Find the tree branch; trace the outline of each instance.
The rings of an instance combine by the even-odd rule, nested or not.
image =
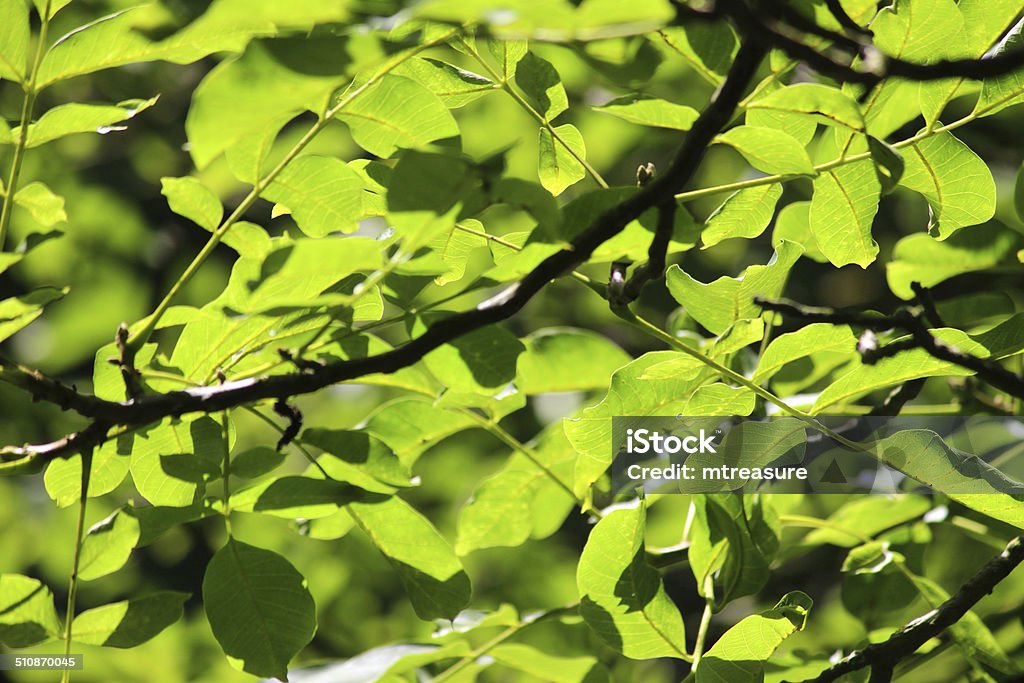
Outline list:
[[[568,247],[550,256],[505,292],[479,305],[473,310],[455,314],[434,324],[425,332],[399,348],[373,356],[330,363],[311,371],[225,382],[218,385],[144,396],[122,402],[107,401],[85,396],[35,374],[13,373],[12,378],[37,398],[65,405],[100,425],[136,426],[195,412],[217,412],[267,399],[280,400],[317,391],[330,385],[378,373],[391,373],[416,363],[432,350],[480,328],[501,322],[513,316],[550,282],[588,259],[597,248],[650,208],[674,203],[674,195],[691,180],[713,138],[727,125],[758,69],[765,53],[764,48],[746,40],[741,46],[721,87],[695,122],[668,170],[623,202],[600,215],[588,229],[573,239]],[[69,436],[70,441],[57,451],[64,457],[74,452],[75,441]]]
[[[911,622],[884,642],[870,645],[849,655],[816,677],[803,683],[831,683],[852,672],[872,666],[872,680],[886,681],[886,671],[891,676],[893,665],[916,652],[926,641],[938,636],[958,621],[977,603],[988,594],[1024,560],[1024,540],[1019,536],[1009,542],[1003,551],[963,585],[958,592],[937,608],[925,615]]]
[[[899,311],[889,316],[853,311],[840,311],[809,307],[786,301],[773,301],[756,297],[755,302],[766,310],[778,312],[785,316],[798,319],[806,323],[821,322],[859,326],[874,331],[901,329],[911,334],[912,339],[895,343],[891,354],[881,350],[875,351],[872,360],[876,361],[882,357],[913,348],[921,348],[934,357],[960,366],[975,372],[977,376],[993,386],[1013,396],[1024,398],[1024,377],[1009,371],[997,362],[961,351],[949,345],[932,335],[920,316],[910,311]]]

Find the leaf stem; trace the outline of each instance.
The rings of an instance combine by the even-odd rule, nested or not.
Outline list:
[[[40,31],[34,59],[28,75],[28,79],[24,86],[24,95],[17,138],[15,144],[11,167],[0,213],[0,252],[3,252],[12,215],[15,196],[17,192],[20,174],[27,146],[28,134],[38,93],[37,80],[39,68],[46,51],[45,47],[50,21],[51,0],[46,0],[40,18]]]
[[[695,675],[700,662],[703,656],[710,622],[712,614],[712,599],[707,599],[698,629],[693,654],[693,659],[691,669],[691,674]],[[705,578],[705,594],[711,594],[713,581],[710,575]]]
[[[551,134],[553,139],[563,146],[584,168],[587,172],[601,188],[608,189],[609,185],[600,174],[583,156],[579,154],[565,141],[546,117],[539,112],[511,85],[506,77],[497,73],[482,57],[476,49],[460,36],[459,40],[464,49],[487,71],[489,76],[506,92],[532,117],[545,129]]]
[[[81,460],[82,468],[79,505],[75,536],[75,544],[68,590],[64,630],[64,654],[66,658],[70,655],[72,639],[72,631],[79,578],[78,576],[83,543],[84,529],[93,453],[92,449],[85,449],[81,454]],[[70,683],[71,669],[65,668],[62,673],[61,683]],[[49,10],[49,3],[47,3],[47,15]]]

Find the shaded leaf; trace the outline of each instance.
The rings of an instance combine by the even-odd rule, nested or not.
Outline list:
[[[550,130],[542,127],[539,133],[539,166],[538,171],[540,182],[548,191],[557,196],[570,186],[585,178],[587,172],[580,160],[587,156],[583,136],[573,124],[563,124]]]
[[[698,112],[691,107],[677,104],[656,98],[638,95],[619,97],[604,105],[594,108],[595,111],[606,113],[631,122],[646,126],[688,131],[698,116]]]
[[[89,609],[76,616],[72,624],[72,640],[79,643],[126,649],[134,648],[146,642],[180,619],[183,614],[183,604],[190,596],[186,593],[165,591]]]

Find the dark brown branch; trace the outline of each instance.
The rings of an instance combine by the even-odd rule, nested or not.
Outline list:
[[[932,612],[911,622],[884,642],[870,645],[852,653],[817,677],[804,683],[831,683],[852,672],[869,667],[884,681],[885,671],[890,672],[896,663],[916,652],[927,641],[938,636],[961,619],[976,604],[987,595],[1024,560],[1024,544],[1021,537],[1016,537],[1009,542],[1003,551],[963,585],[960,590]],[[871,680],[877,680],[874,672]]]
[[[871,36],[873,32],[861,26],[850,17],[839,0],[826,0],[826,5],[829,11],[839,24],[844,28],[856,34]]]
[[[1004,75],[1024,68],[1024,49],[1009,50],[977,59],[943,59],[925,64],[900,59],[883,53],[873,46],[866,47],[862,52],[863,62],[874,66],[866,71],[836,61],[799,40],[772,28],[773,17],[750,7],[740,0],[725,1],[726,12],[749,39],[757,41],[767,48],[779,48],[791,57],[802,61],[816,71],[841,82],[856,83],[871,87],[888,78],[896,77],[916,81],[927,81],[957,78],[980,80]],[[820,27],[820,31],[828,35],[841,46],[849,39]]]
[[[144,396],[123,402],[114,402],[81,395],[31,374],[32,381],[25,381],[20,373],[14,373],[15,382],[40,399],[58,402],[101,424],[129,426],[148,424],[168,417],[197,412],[217,412],[268,399],[278,400],[315,392],[327,386],[377,373],[391,373],[416,363],[432,350],[478,329],[501,322],[513,316],[549,283],[587,260],[599,246],[619,233],[629,223],[651,208],[674,203],[674,196],[691,180],[712,140],[727,124],[756,74],[765,53],[762,47],[745,40],[741,46],[721,87],[695,122],[671,165],[666,172],[623,202],[600,215],[588,229],[572,240],[569,247],[547,258],[515,285],[473,310],[455,314],[434,324],[425,332],[399,348],[373,356],[330,363],[311,371],[232,381],[218,385]]]
[[[84,429],[52,442],[44,444],[5,447],[0,450],[0,474],[5,474],[4,470],[21,466],[29,466],[38,467],[54,459],[67,458],[103,443],[107,438],[109,426],[101,422],[94,422]]]
[[[840,311],[809,307],[785,301],[774,301],[758,298],[754,300],[765,309],[806,322],[823,322],[835,324],[847,324],[866,328],[874,331],[901,329],[911,334],[914,344],[900,342],[899,350],[906,350],[915,346],[921,348],[934,357],[974,371],[980,379],[1012,396],[1024,398],[1024,377],[1011,372],[996,362],[961,351],[933,336],[918,314],[903,310],[887,316],[856,311]]]

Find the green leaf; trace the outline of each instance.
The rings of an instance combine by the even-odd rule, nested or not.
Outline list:
[[[979,116],[986,116],[998,113],[1004,109],[1024,101],[1024,73],[1016,70],[1003,75],[985,79],[973,113]],[[1024,42],[1024,19],[1021,19],[992,51],[992,56],[999,55],[1019,49]]]
[[[115,12],[76,29],[63,36],[48,50],[40,68],[37,87],[44,88],[58,81],[122,65],[161,60],[182,64],[190,63],[216,52],[241,52],[253,37],[270,35],[283,28],[308,28],[315,23],[341,20],[347,16],[346,3],[339,0],[296,0],[286,5],[274,0],[219,0],[207,12],[183,29],[161,40],[151,40],[143,29],[153,16],[138,6]],[[67,0],[60,0],[59,5],[67,4]]]
[[[0,341],[6,340],[42,315],[45,306],[64,297],[69,289],[60,289],[49,287],[41,287],[21,296],[8,298],[0,301]]]
[[[518,643],[501,644],[489,651],[491,656],[500,664],[511,669],[523,672],[535,678],[553,683],[596,683],[610,680],[608,673],[594,656],[572,656],[550,654],[530,645]]]
[[[778,212],[772,234],[772,246],[777,250],[783,241],[795,243],[803,248],[805,256],[820,263],[824,263],[828,261],[821,252],[816,240],[811,231],[809,216],[810,201],[799,201],[787,204]]]
[[[875,390],[919,378],[944,375],[955,376],[972,375],[971,371],[933,357],[923,349],[915,348],[899,354],[882,359],[873,365],[857,364],[852,370],[835,381],[820,394],[815,402],[813,413],[832,405],[844,403]],[[964,352],[988,356],[987,350],[960,330],[947,328],[931,331],[941,340]]]
[[[354,231],[362,215],[364,183],[357,173],[341,160],[325,156],[304,155],[294,160],[283,169],[263,192],[264,197],[287,207],[301,230],[310,237],[320,237],[338,231],[349,233]]]
[[[631,416],[638,420],[646,416],[683,414],[698,415],[746,415],[754,408],[753,394],[743,389],[735,389],[719,384],[701,385],[712,373],[708,371],[691,376],[643,379],[645,372],[655,364],[677,358],[678,352],[665,351],[648,353],[616,371],[612,376],[608,393],[599,403],[564,421],[566,435],[580,456],[576,465],[574,491],[581,496],[592,484],[600,478],[611,464],[612,416]]]
[[[356,486],[331,479],[324,479],[319,471],[311,468],[312,472],[309,476],[287,476],[266,480],[233,494],[230,499],[230,509],[245,512],[254,512],[287,519],[316,519],[330,516],[338,512],[338,508],[365,497],[366,491]]]
[[[219,226],[223,216],[223,207],[218,197],[197,179],[193,177],[174,178],[170,177],[161,178],[162,193],[167,199],[171,210],[212,232]]]
[[[706,80],[716,86],[721,84],[737,50],[738,42],[735,34],[731,27],[723,23],[694,22],[682,27],[666,27],[659,32],[659,36],[672,51],[687,61],[692,68]]]
[[[530,51],[517,64],[514,78],[516,83],[523,92],[531,105],[545,121],[552,121],[568,109],[568,98],[558,73],[551,63]]]
[[[891,193],[900,182],[905,171],[906,165],[901,152],[881,139],[868,135],[867,139],[870,154],[875,166],[876,175],[879,181],[882,196]]]
[[[9,648],[20,648],[29,647],[61,636],[62,629],[54,605],[54,599],[50,589],[36,579],[12,573],[0,574],[0,643]]]
[[[449,544],[430,522],[406,502],[396,496],[379,503],[353,503],[347,509],[356,522],[393,566],[402,581],[414,609],[420,618],[426,620],[442,618],[451,619],[468,604],[471,593],[470,581]]]
[[[811,230],[822,252],[837,268],[854,263],[865,268],[873,262],[878,252],[878,246],[871,236],[872,223],[877,212],[881,189],[872,160],[866,160],[838,167],[821,173],[814,181],[814,190],[809,216]]]
[[[504,467],[477,487],[472,497],[459,512],[456,551],[461,557],[483,548],[519,546],[531,538],[545,538],[556,532],[577,502],[558,482],[571,482],[577,456],[560,424],[556,422],[542,433],[535,441],[528,444],[529,454],[513,453]]]
[[[649,659],[661,657],[687,658],[682,615],[666,593],[659,573],[646,562],[644,540],[646,511],[641,501],[635,501],[627,506],[620,506],[608,513],[591,531],[577,568],[577,584],[581,598],[580,613],[588,625],[613,649],[632,659]]]
[[[787,133],[772,129],[746,125],[742,125],[733,128],[718,136],[716,142],[727,144],[737,150],[756,169],[769,174],[794,175],[816,175],[816,170],[803,144]]]
[[[618,98],[602,106],[594,107],[595,111],[609,114],[630,122],[646,126],[688,131],[700,113],[691,107],[677,104],[656,98],[639,95],[632,95]]]
[[[443,102],[431,90],[408,78],[386,74],[336,115],[348,125],[354,139],[363,149],[381,158],[389,158],[400,148],[413,149],[441,139],[454,137],[459,134],[458,125]]]
[[[777,515],[765,497],[757,495],[740,496],[728,493],[703,495],[695,499],[695,515],[689,555],[690,565],[697,583],[699,593],[707,599],[713,599],[713,606],[716,612],[736,598],[757,593],[765,584],[768,578],[770,565],[779,546],[780,525]],[[777,434],[770,430],[765,433],[769,441],[776,439],[782,444],[791,443],[794,436],[794,425],[785,425]],[[713,587],[707,584],[713,578]]]
[[[538,173],[541,184],[553,195],[558,196],[567,188],[585,178],[587,172],[581,160],[586,158],[585,142],[582,135],[576,127],[571,124],[564,124],[550,129],[542,127],[539,132],[539,162]]]
[[[130,470],[137,489],[153,505],[184,507],[190,505],[202,492],[206,482],[218,476],[223,456],[224,440],[220,423],[207,416],[176,421],[167,420],[144,431],[136,432],[133,436]]]
[[[753,300],[757,296],[772,298],[779,296],[782,292],[790,269],[800,256],[802,251],[798,245],[788,242],[782,242],[768,264],[749,266],[739,278],[722,277],[708,284],[697,281],[675,264],[668,271],[666,277],[668,288],[674,298],[685,308],[687,313],[715,335],[721,335],[734,321],[759,316],[760,310]]]
[[[437,411],[430,402],[414,398],[403,398],[381,405],[367,420],[365,430],[389,445],[407,467],[411,467],[420,455],[431,446],[447,437],[478,425],[473,419],[465,415],[448,411]]]
[[[789,364],[806,358],[812,354],[834,353],[838,363],[855,355],[857,341],[848,325],[833,325],[826,323],[813,323],[793,332],[781,335],[772,341],[762,354],[751,381],[762,383],[770,379]]]
[[[126,649],[134,648],[146,642],[180,619],[183,614],[183,604],[190,596],[186,593],[164,591],[87,610],[76,616],[72,624],[72,640],[83,644]]]
[[[801,545],[829,544],[841,547],[854,547],[861,543],[861,538],[870,538],[889,529],[921,517],[932,507],[927,497],[915,495],[871,495],[854,500],[844,505],[827,518],[828,527],[816,529],[801,540]]]
[[[36,221],[45,227],[49,227],[57,223],[66,222],[68,217],[65,211],[64,198],[55,194],[43,183],[36,181],[25,186],[16,193],[14,197],[15,203],[28,211]]]
[[[388,188],[387,202],[388,220],[402,240],[403,253],[414,254],[421,248],[455,229],[456,219],[466,194],[470,191],[471,170],[464,158],[444,154],[409,151],[401,156],[390,177]]]
[[[140,537],[140,526],[137,519],[121,508],[90,528],[83,540],[80,553],[78,577],[83,580],[92,580],[105,576],[118,570],[127,562]]]
[[[865,129],[864,118],[856,101],[845,93],[834,87],[812,83],[800,83],[775,90],[748,105],[748,111],[763,110],[809,117],[818,122],[831,126],[841,126],[860,133]]]
[[[939,239],[945,239],[961,228],[981,224],[993,217],[996,203],[996,190],[991,171],[983,160],[949,132],[925,138],[911,146],[905,154],[906,168],[900,184],[920,193],[927,199],[931,209],[928,231]]]
[[[107,442],[94,450],[90,475],[89,494],[90,498],[106,495],[115,489],[125,478],[129,471],[132,440],[130,436],[121,436]],[[44,475],[44,482],[47,492],[59,507],[66,507],[79,501],[81,486],[81,455],[76,455],[66,459],[56,459],[50,462]]]
[[[310,642],[316,630],[316,607],[303,577],[288,560],[274,552],[249,545],[232,538],[210,559],[203,581],[203,599],[206,612],[213,634],[233,664],[252,675],[286,679],[290,660]]]
[[[266,446],[256,446],[231,457],[230,468],[230,475],[249,479],[255,479],[276,469],[286,458],[285,454],[273,448]]]
[[[528,42],[524,40],[487,40],[488,50],[498,63],[501,74],[507,80],[514,77],[519,63],[528,53]]]
[[[349,430],[307,429],[302,433],[302,442],[328,452],[328,456],[317,459],[332,478],[350,482],[365,488],[371,488],[374,482],[384,483],[389,487],[402,487],[411,485],[409,470],[384,442],[367,433]]]
[[[729,197],[708,218],[704,229],[701,233],[702,248],[708,248],[726,239],[735,238],[744,238],[748,239],[759,236],[770,223],[783,190],[781,184],[776,183],[738,190]]]
[[[813,602],[804,592],[794,591],[785,595],[772,609],[757,615],[746,617],[726,632],[705,655],[697,671],[696,683],[760,683],[764,678],[767,661],[783,641],[794,633],[803,629]]]
[[[907,236],[896,243],[890,260],[886,265],[886,278],[892,292],[902,299],[909,300],[915,296],[910,286],[915,281],[930,287],[963,273],[994,267],[1009,255],[1021,238],[997,222],[961,231],[945,241],[939,241],[928,235],[920,233]]]
[[[515,378],[517,358],[525,349],[524,345],[503,326],[488,326],[460,337],[425,355],[423,362],[433,375],[447,387],[456,391],[467,391],[489,396],[497,393]],[[413,329],[414,334],[420,333],[427,328],[421,323]]]
[[[398,75],[413,79],[436,95],[449,108],[459,108],[476,100],[499,87],[487,77],[460,68],[439,60],[428,58],[414,58],[406,61],[392,72]]]
[[[33,148],[67,136],[79,133],[95,133],[104,134],[125,130],[126,126],[115,125],[132,119],[141,112],[155,105],[159,96],[146,100],[137,99],[120,102],[116,105],[102,105],[75,103],[63,104],[48,110],[34,123],[28,127],[27,148]]]
[[[271,251],[262,263],[258,277],[246,284],[251,290],[243,300],[230,303],[230,308],[249,312],[270,311],[288,308],[303,308],[316,304],[318,295],[355,273],[372,270],[382,265],[382,254],[379,241],[362,237],[331,237],[322,239],[302,238]],[[328,293],[320,301],[325,304],[333,303]],[[337,294],[343,303],[347,294]]]
[[[21,0],[1,0],[0,5],[0,78],[21,83],[25,79],[28,57],[28,46],[30,33],[28,6]]]
[[[522,339],[527,350],[519,357],[516,385],[521,391],[529,394],[607,389],[610,375],[618,368],[629,362],[630,356],[609,339],[587,330],[568,328],[546,328],[535,332]]]

